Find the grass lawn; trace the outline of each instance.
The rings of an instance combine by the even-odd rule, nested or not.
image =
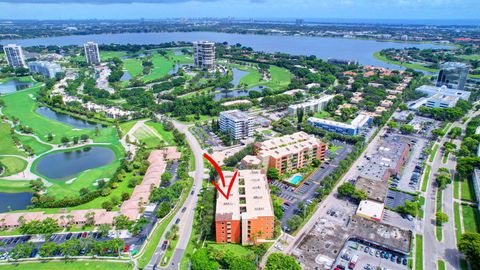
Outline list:
[[[272,79],[265,84],[268,87],[272,88],[273,90],[282,89],[286,88],[290,83],[293,76],[287,69],[278,67],[276,66],[270,66],[269,71]]]
[[[392,64],[402,66],[408,68],[420,70],[430,72],[437,73],[438,71],[438,69],[434,69],[426,67],[420,64],[409,63],[405,63],[398,61],[391,60],[386,57],[382,55],[380,55],[380,52],[375,52],[373,55],[375,58],[381,61]]]
[[[129,58],[131,59],[127,59],[123,60],[124,65],[123,63],[124,68],[128,71],[132,78],[133,78],[142,74],[143,70],[143,68],[141,60],[133,58]]]
[[[460,199],[460,181],[458,176],[456,175],[454,178],[454,198],[456,199]]]
[[[18,137],[20,141],[23,145],[27,145],[31,147],[36,155],[38,155],[47,151],[51,150],[53,148],[49,145],[45,144],[39,142],[34,138],[30,136],[22,135],[18,135]]]
[[[460,213],[460,204],[456,202],[454,204],[454,215],[455,233],[457,241],[459,241],[461,237],[462,233],[462,227]]]
[[[253,254],[252,250],[239,244],[219,244],[212,242],[208,242],[208,246],[220,251],[228,252],[229,251],[238,256],[248,256]]]
[[[15,265],[0,265],[0,270],[88,270],[92,270],[96,269],[101,270],[129,270],[133,269],[132,265],[127,263],[123,263],[96,261],[81,261],[49,262],[44,262],[36,261],[32,263],[22,263]]]
[[[316,113],[315,113],[313,117],[319,118],[321,119],[325,119],[331,117],[331,114],[329,112],[325,111],[320,111]]]
[[[421,192],[426,192],[428,186],[429,178],[431,170],[431,166],[427,164],[426,167],[423,177],[422,186],[421,190],[423,191]]]
[[[162,123],[152,122],[153,121],[149,121],[145,123],[147,125],[155,130],[163,139],[168,145],[175,145],[175,142],[174,137],[172,132],[170,131],[165,130],[165,129]]]
[[[256,68],[240,66],[236,66],[237,68],[241,70],[248,71],[249,73],[241,78],[240,81],[240,83],[246,84],[248,89],[249,88],[252,87],[261,83],[261,77],[259,72]]]
[[[184,55],[176,55],[171,51],[167,51],[167,55],[163,56],[159,54],[154,54],[151,60],[153,64],[153,68],[148,75],[143,76],[142,79],[144,82],[148,82],[159,79],[167,75],[169,71],[173,69],[176,62],[183,64],[190,63],[194,60]]]
[[[133,134],[133,135],[139,142],[144,144],[148,148],[156,148],[162,145],[163,143],[162,139],[159,138],[158,134],[150,129],[142,125],[141,127],[136,130]]]
[[[124,135],[125,134],[128,133],[133,127],[136,123],[139,120],[133,120],[125,122],[119,124],[120,129]]]
[[[415,269],[418,270],[423,270],[423,236],[418,234],[416,234],[415,241]]]
[[[439,144],[435,143],[435,146],[434,144],[431,154],[430,152],[429,161],[432,162],[433,162],[434,159],[436,154],[439,147]]]
[[[476,55],[463,55],[457,56],[460,58],[468,60],[480,60],[480,55],[478,54],[474,54]]]
[[[113,58],[117,57],[120,58],[127,55],[127,52],[123,51],[100,51],[100,57],[102,61],[104,61]]]
[[[21,124],[31,127],[36,135],[42,140],[46,140],[50,132],[55,136],[52,142],[57,144],[61,142],[61,138],[64,136],[71,138],[75,136],[80,136],[83,134],[87,134],[96,142],[113,142],[118,141],[117,131],[114,128],[110,127],[100,129],[100,133],[98,137],[95,134],[94,130],[83,129],[75,129],[72,127],[62,123],[43,117],[35,112],[38,106],[35,101],[34,98],[38,91],[42,86],[38,84],[30,89],[3,96],[6,105],[2,112],[9,118],[17,117],[20,121]]]
[[[12,193],[25,192],[29,192],[31,191],[30,186],[30,182],[28,181],[7,180],[6,180],[0,180],[0,190],[3,192]]]
[[[437,267],[438,270],[446,270],[445,262],[442,260],[438,260]]]
[[[18,173],[24,171],[27,166],[27,162],[25,160],[15,157],[0,157],[0,161],[6,169],[5,172],[0,176],[4,176],[2,177],[13,175]]]
[[[441,212],[442,210],[442,196],[443,192],[439,189],[437,189],[436,204],[436,212]],[[436,237],[439,242],[443,241],[443,229],[442,225],[436,224]]]
[[[478,209],[475,207],[467,205],[461,205],[462,211],[463,223],[465,232],[472,232],[476,233],[480,232],[480,218]]]
[[[471,180],[467,178],[463,178],[460,182],[461,192],[461,199],[466,201],[470,201],[474,202],[475,200],[475,195],[473,185],[471,182]]]
[[[10,129],[9,125],[4,123],[0,123],[0,154],[3,155],[15,155],[26,156],[25,152],[19,150],[13,141],[11,136]]]

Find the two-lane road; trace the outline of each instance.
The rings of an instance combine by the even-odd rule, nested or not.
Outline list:
[[[157,247],[146,269],[151,270],[155,264],[159,265],[164,252],[160,247],[165,239],[165,235],[179,218],[180,222],[178,223],[179,229],[179,238],[172,258],[169,265],[160,269],[179,269],[179,265],[189,241],[192,229],[195,210],[198,199],[198,195],[201,189],[204,173],[203,151],[200,145],[194,136],[189,131],[187,125],[176,121],[172,121],[174,125],[180,132],[185,134],[188,143],[191,149],[195,159],[195,169],[193,195],[189,194],[184,204],[179,209],[186,208],[185,212],[179,211],[177,213],[168,226]]]

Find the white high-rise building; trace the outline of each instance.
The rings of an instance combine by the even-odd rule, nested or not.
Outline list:
[[[211,69],[214,67],[215,57],[215,44],[214,42],[204,41],[196,41],[198,42],[193,42],[194,50],[195,66],[200,68],[204,68]]]
[[[88,42],[84,44],[84,48],[86,60],[88,64],[92,65],[96,65],[100,64],[100,56],[99,51],[98,44],[94,42]]]
[[[6,58],[9,65],[14,68],[25,67],[26,67],[26,65],[23,53],[21,46],[14,44],[8,44],[3,47]]]
[[[32,73],[39,73],[49,78],[53,78],[57,75],[55,74],[62,72],[61,66],[58,64],[50,62],[44,61],[32,61],[34,62],[29,62],[28,65],[29,68]]]
[[[232,110],[228,111],[220,112],[220,129],[221,131],[229,133],[232,139],[238,140],[253,136],[253,118],[247,114],[238,110]]]

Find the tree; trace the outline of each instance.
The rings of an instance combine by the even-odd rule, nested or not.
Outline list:
[[[301,225],[302,221],[303,221],[301,217],[297,215],[294,215],[287,219],[286,223],[289,228],[293,231],[294,231]]]
[[[399,206],[396,208],[397,212],[410,215],[414,217],[417,217],[419,213],[420,205],[418,202],[414,201],[407,201],[409,200],[405,201],[403,206]]]
[[[265,270],[301,270],[301,267],[299,263],[291,256],[280,253],[272,253],[268,258],[266,263]]]
[[[13,247],[9,254],[9,257],[15,260],[22,258],[26,258],[29,257],[35,247],[35,246],[32,242],[28,242],[26,243],[18,244]]]
[[[47,141],[52,141],[53,139],[54,138],[52,133],[49,133],[47,136]]]
[[[218,263],[209,256],[208,251],[206,248],[201,248],[195,252],[191,257],[191,269],[194,270],[217,270],[220,266]]]
[[[451,129],[449,133],[449,137],[452,139],[455,139],[456,138],[462,134],[462,129],[459,127],[455,127],[451,128]]]
[[[432,134],[435,138],[442,137],[445,135],[445,131],[444,130],[440,128],[441,129],[436,129],[432,130]]]
[[[461,238],[458,243],[458,247],[459,251],[463,253],[466,257],[469,262],[470,262],[472,269],[480,269],[480,234],[478,233],[472,233],[468,232],[464,234],[463,234]]]
[[[270,180],[278,180],[279,178],[279,172],[277,168],[272,168],[274,167],[270,168],[269,168],[267,172],[267,178]]]
[[[111,201],[106,201],[102,203],[102,208],[108,211],[111,211],[113,209],[113,205]]]
[[[109,232],[112,228],[110,225],[106,224],[102,224],[100,225],[99,225],[97,229],[100,236],[101,237],[105,237],[107,236]]]
[[[74,136],[72,139],[72,140],[74,144],[78,144],[79,140],[79,137],[78,136]]]
[[[155,214],[157,218],[162,218],[166,216],[170,211],[171,210],[171,206],[170,202],[164,201],[165,202],[161,202],[158,208],[158,209]]]
[[[82,134],[80,137],[80,139],[84,142],[86,142],[89,138],[90,137],[86,134]]]
[[[63,144],[67,144],[69,141],[69,139],[65,136],[64,135],[61,139],[61,141]]]
[[[40,246],[39,251],[39,255],[42,257],[49,257],[53,255],[59,248],[56,243],[57,242],[47,242]]]
[[[390,129],[394,129],[398,127],[398,124],[394,121],[389,121],[387,124],[387,125]]]
[[[410,134],[414,132],[414,130],[413,126],[407,124],[403,124],[405,125],[400,126],[400,131],[405,134]]]
[[[168,183],[172,178],[172,174],[169,172],[164,172],[161,176],[161,180],[162,184],[164,183]]]
[[[442,212],[437,212],[436,215],[436,220],[438,225],[442,225],[444,223],[448,222],[449,217],[448,216],[446,213]]]

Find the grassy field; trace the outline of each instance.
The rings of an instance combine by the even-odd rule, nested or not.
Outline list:
[[[144,82],[148,82],[159,79],[167,75],[169,71],[173,69],[176,62],[182,64],[190,63],[194,60],[184,55],[175,55],[172,51],[168,51],[166,57],[159,54],[154,54],[151,60],[153,64],[153,68],[148,75],[143,76],[142,79]]]
[[[139,120],[133,120],[125,122],[119,124],[120,129],[124,135],[125,134],[128,133],[133,127],[136,123]]]
[[[426,165],[426,168],[423,177],[422,186],[421,188],[422,192],[426,192],[428,186],[429,178],[431,170],[431,166],[430,165]]]
[[[282,89],[286,88],[290,83],[293,76],[287,69],[278,67],[276,66],[270,66],[269,71],[272,79],[265,84],[268,87],[272,88],[273,90]]]
[[[236,255],[239,256],[246,256],[253,255],[253,251],[239,244],[218,244],[214,242],[209,242],[207,247],[211,247],[214,249],[225,252],[231,252]]]
[[[415,241],[415,269],[418,270],[423,270],[423,236],[419,234],[416,234]]]
[[[460,213],[460,204],[456,202],[454,204],[454,215],[455,233],[457,241],[460,240],[462,233],[462,227]]]
[[[174,137],[172,132],[170,131],[165,130],[163,124],[155,122],[149,121],[145,123],[147,125],[154,129],[163,139],[168,145],[175,145],[175,142]]]
[[[461,194],[461,199],[467,201],[475,201],[475,194],[473,186],[470,179],[466,178],[462,178],[460,182]]]
[[[27,162],[25,160],[15,157],[0,157],[0,161],[6,169],[5,172],[0,176],[4,176],[2,177],[13,175],[18,173],[24,171],[27,166]]]
[[[438,189],[437,188],[436,205],[436,211],[437,213],[442,211],[442,198],[443,193],[442,190]],[[436,226],[436,237],[439,242],[443,241],[443,227],[437,223]]]
[[[100,57],[102,61],[104,61],[113,58],[117,57],[120,58],[127,55],[128,54],[124,51],[100,51]]]
[[[152,130],[142,125],[141,127],[136,130],[133,134],[133,135],[140,143],[144,144],[148,148],[155,148],[160,146],[163,144],[163,140],[159,139],[159,134],[157,134]]]
[[[433,162],[434,159],[438,150],[439,146],[439,144],[435,143],[435,146],[434,144],[431,154],[430,152],[429,161],[432,162]]]
[[[14,143],[11,136],[10,129],[9,125],[4,123],[0,123],[0,154],[3,155],[15,155],[26,156],[26,154],[22,151],[20,151]]]
[[[52,149],[52,146],[38,142],[36,139],[30,136],[22,135],[18,135],[18,137],[22,145],[27,145],[31,147],[36,155],[43,153]]]
[[[446,270],[445,262],[442,260],[438,260],[437,265],[437,269],[440,270]]]
[[[36,86],[26,90],[12,94],[3,96],[6,105],[2,112],[10,119],[14,117],[19,119],[21,124],[31,127],[36,135],[43,140],[45,140],[51,132],[54,136],[52,143],[60,143],[63,136],[71,138],[75,136],[80,136],[83,134],[87,134],[96,142],[114,142],[119,140],[115,129],[110,127],[100,129],[100,133],[99,136],[95,136],[94,130],[80,129],[75,129],[65,124],[43,117],[35,112],[38,106],[35,101],[34,97],[42,85],[37,84]]]
[[[318,111],[320,112],[315,113],[313,117],[319,118],[322,119],[331,117],[331,114],[329,112],[325,111]]]
[[[46,262],[42,262],[36,261],[33,263],[23,263],[15,265],[0,265],[0,270],[88,270],[96,270],[94,269],[103,270],[130,270],[134,268],[127,263],[104,262],[100,261],[84,261]]]
[[[123,65],[126,70],[128,71],[132,78],[136,77],[142,74],[143,70],[143,68],[141,60],[133,58],[129,58],[131,59],[127,59],[123,60],[124,65]]]
[[[477,233],[480,232],[480,217],[478,209],[476,207],[467,205],[461,205],[463,221],[463,224],[465,232],[473,232]]]
[[[480,55],[476,54],[477,55],[461,55],[457,57],[459,57],[463,59],[470,60],[480,60]]]
[[[240,79],[240,83],[246,84],[248,89],[249,88],[259,84],[261,81],[261,77],[259,72],[256,68],[237,65],[236,67],[241,70],[248,71],[249,73]]]
[[[456,175],[454,178],[453,185],[454,183],[454,198],[456,199],[460,199],[460,181],[458,176]]]
[[[15,181],[7,180],[0,180],[0,190],[3,192],[12,193],[25,192],[29,192],[31,191],[30,186],[30,182],[28,181],[21,181],[13,180]]]

